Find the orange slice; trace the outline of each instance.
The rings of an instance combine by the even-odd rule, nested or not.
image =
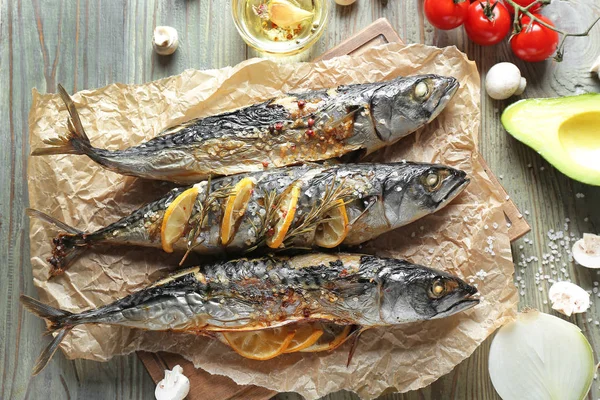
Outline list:
[[[173,244],[182,237],[187,223],[192,213],[194,204],[198,194],[198,190],[195,186],[186,190],[174,199],[172,203],[167,208],[164,215],[161,227],[161,242],[163,250],[169,253],[173,252]]]
[[[293,220],[295,215],[298,200],[300,193],[300,189],[298,186],[294,185],[284,196],[279,206],[277,222],[273,229],[272,235],[266,240],[266,244],[271,248],[279,248],[282,244]]]
[[[232,332],[223,332],[222,334],[225,338],[232,349],[242,356],[250,359],[259,360],[267,360],[275,357],[283,353],[289,346],[296,332],[285,327],[281,327],[254,331]]]
[[[251,178],[247,177],[239,181],[235,186],[232,193],[228,198],[226,203],[225,210],[221,226],[221,241],[223,245],[227,245],[231,240],[235,234],[235,225],[245,213],[256,182]]]
[[[296,328],[295,334],[290,344],[284,353],[290,353],[300,351],[311,346],[316,343],[319,338],[324,334],[323,330],[319,328],[319,325],[315,324],[304,324],[297,329]]]
[[[314,352],[329,351],[334,349],[341,345],[347,338],[352,327],[348,325],[345,326],[332,324],[323,324],[322,326],[324,332],[313,345],[307,347],[298,351],[305,352]]]
[[[323,216],[325,222],[321,222],[317,227],[315,235],[315,242],[318,246],[328,248],[333,248],[341,244],[347,236],[349,229],[348,217],[346,211],[345,205],[343,199],[337,200],[338,206],[333,208]]]

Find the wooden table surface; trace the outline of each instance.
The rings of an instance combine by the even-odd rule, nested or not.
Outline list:
[[[114,82],[140,83],[179,73],[188,68],[205,69],[233,65],[255,55],[239,37],[230,18],[230,0],[122,0],[86,1],[64,0],[0,0],[0,261],[0,399],[153,399],[154,383],[136,356],[119,357],[109,362],[69,361],[59,353],[39,376],[31,379],[30,371],[47,338],[41,338],[45,327],[39,319],[23,311],[18,302],[20,293],[36,296],[29,259],[28,222],[24,212],[27,202],[26,167],[29,150],[27,121],[33,87],[42,92],[55,92],[59,82],[70,92],[103,86]],[[570,38],[564,62],[526,64],[515,59],[506,42],[490,49],[471,44],[461,29],[448,32],[436,31],[424,19],[421,0],[359,0],[351,7],[332,6],[330,24],[324,35],[304,59],[312,59],[380,17],[386,17],[407,43],[419,42],[439,46],[455,45],[475,60],[482,75],[496,62],[513,61],[520,67],[529,83],[524,97],[546,97],[600,90],[600,82],[587,73],[591,63],[600,52],[600,25],[586,38]],[[534,229],[526,237],[532,244],[521,239],[513,244],[515,260],[522,254],[541,257],[546,250],[548,230],[562,230],[566,218],[570,218],[569,230],[579,236],[584,232],[600,232],[600,189],[572,181],[551,167],[533,151],[510,137],[502,128],[498,117],[508,102],[496,102],[482,95],[481,152]],[[402,395],[386,395],[386,399],[497,399],[487,372],[488,339],[472,356],[428,388]],[[600,13],[597,0],[580,0],[551,5],[547,12],[557,15],[558,26],[578,32]],[[180,48],[172,58],[160,58],[152,53],[151,36],[155,25],[172,25],[180,32]],[[538,264],[532,263],[519,274],[527,283],[519,307],[531,306],[548,312],[546,288],[541,293],[533,283]],[[600,328],[593,323],[599,318],[600,298],[593,294],[594,305],[588,314],[569,319],[581,327],[597,353],[600,349]],[[567,272],[574,281],[589,290],[600,277],[596,273],[568,263]],[[600,382],[596,380],[587,399],[600,399]],[[333,400],[357,398],[350,393],[335,393],[326,398]],[[298,395],[280,394],[277,399],[296,399]]]

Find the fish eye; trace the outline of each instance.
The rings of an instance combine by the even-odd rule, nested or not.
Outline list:
[[[429,87],[426,82],[422,81],[416,85],[415,90],[415,96],[419,99],[423,99],[423,100],[427,98],[429,94]]]
[[[445,283],[446,282],[441,279],[437,279],[432,282],[432,283],[429,289],[429,297],[436,299],[441,297],[446,294],[447,290],[447,288]]]
[[[423,183],[426,188],[430,191],[434,191],[438,189],[441,185],[442,181],[442,179],[438,173],[434,172],[429,172],[423,179]]]

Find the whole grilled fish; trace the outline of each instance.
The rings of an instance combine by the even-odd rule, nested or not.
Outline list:
[[[266,258],[233,260],[188,269],[161,280],[148,287],[105,306],[75,314],[54,308],[22,295],[21,300],[26,309],[47,320],[50,332],[58,333],[39,358],[34,370],[34,375],[44,368],[68,332],[75,326],[86,324],[110,324],[150,330],[209,334],[213,332],[249,331],[277,327],[296,322],[325,321],[341,325],[357,325],[363,328],[386,326],[446,317],[475,306],[479,300],[472,297],[478,291],[457,277],[450,274],[400,260],[372,256],[347,254],[331,255],[317,253],[289,258]]]
[[[257,104],[222,114],[193,120],[166,130],[157,137],[138,146],[112,151],[93,147],[83,128],[74,103],[65,90],[59,84],[59,92],[69,111],[68,134],[44,141],[52,147],[36,149],[31,155],[66,154],[86,155],[104,167],[120,174],[184,183],[197,182],[211,176],[226,175],[263,170],[269,167],[279,167],[298,163],[331,159],[362,148],[370,152],[393,143],[434,119],[445,107],[458,88],[456,78],[431,75],[419,75],[383,82],[342,86],[333,89],[292,93]]]
[[[194,184],[199,193],[181,239],[174,244],[174,248],[202,253],[243,253],[261,247],[274,247],[268,240],[273,229],[282,217],[280,201],[292,187],[299,188],[297,202],[293,210],[283,210],[287,214],[294,212],[290,225],[277,248],[318,248],[317,232],[325,227],[332,209],[340,206],[347,217],[347,232],[343,240],[329,247],[356,245],[404,225],[444,207],[464,189],[469,181],[463,171],[437,164],[401,162],[385,164],[341,164],[332,166],[310,165],[280,168],[248,174],[242,174]],[[165,210],[186,188],[176,188],[162,198],[139,209],[128,216],[106,227],[93,232],[81,232],[37,211],[29,210],[30,215],[40,217],[64,230],[53,241],[53,254],[48,260],[53,267],[53,274],[59,274],[86,249],[98,243],[136,245],[165,248],[161,234]],[[228,200],[237,194],[234,189],[241,180],[252,182],[253,188],[228,238],[224,239],[224,216]]]

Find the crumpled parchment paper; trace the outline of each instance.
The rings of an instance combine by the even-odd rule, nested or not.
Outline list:
[[[141,85],[114,84],[100,89],[83,91],[73,95],[87,133],[95,147],[113,149],[124,148],[152,138],[165,128],[195,117],[206,116],[257,102],[288,91],[385,80],[398,76],[426,73],[455,76],[460,82],[460,90],[442,114],[426,127],[370,158],[379,161],[411,160],[443,163],[466,170],[472,181],[466,190],[448,207],[410,225],[384,235],[361,248],[363,252],[406,257],[412,261],[455,273],[477,284],[483,299],[478,307],[450,318],[367,331],[361,338],[352,363],[346,368],[348,343],[332,353],[302,353],[281,356],[268,362],[246,360],[216,340],[191,335],[144,331],[108,326],[82,326],[74,329],[61,346],[68,358],[84,358],[101,361],[138,350],[176,352],[193,361],[195,365],[212,373],[226,375],[240,384],[255,384],[279,391],[296,391],[310,400],[341,389],[354,391],[364,398],[374,398],[388,388],[402,392],[423,387],[445,374],[474,351],[489,334],[515,316],[517,298],[512,276],[514,270],[500,196],[475,158],[480,120],[480,79],[475,65],[453,46],[442,49],[420,45],[390,44],[373,48],[357,56],[346,56],[318,63],[282,64],[254,58],[233,67],[206,71],[186,70],[183,74]],[[163,196],[170,185],[121,176],[101,168],[86,157],[68,155],[29,158],[30,205],[80,229],[95,230],[124,216],[144,203]],[[60,277],[49,280],[49,268],[44,259],[49,256],[55,229],[33,218],[30,227],[32,269],[42,302],[74,312],[109,303],[141,288],[175,268],[181,255],[168,256],[159,250],[117,247],[90,251]],[[67,112],[57,94],[40,95],[35,89],[29,120],[31,149],[42,147],[42,139],[66,133]],[[474,275],[482,269],[488,275],[483,281]]]

